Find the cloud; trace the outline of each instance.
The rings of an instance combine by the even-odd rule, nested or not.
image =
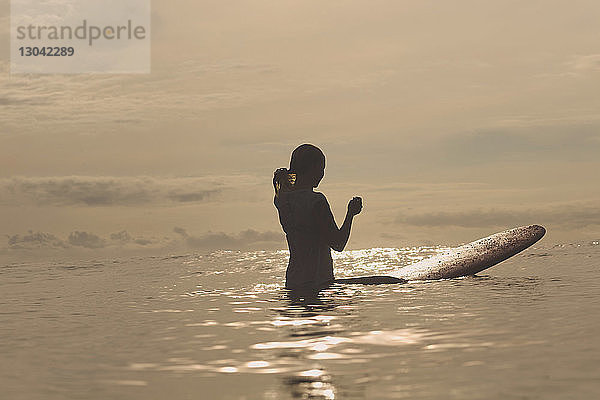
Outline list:
[[[5,106],[28,105],[39,105],[47,103],[44,99],[36,98],[19,98],[3,96],[0,99],[0,106]]]
[[[151,239],[140,237],[135,238],[130,235],[127,231],[124,230],[117,233],[110,234],[110,238],[113,243],[122,244],[127,244],[131,243],[143,246],[151,245],[157,241]]]
[[[97,249],[113,247],[121,247],[125,246],[132,247],[141,246],[146,247],[150,245],[158,245],[159,247],[165,244],[160,242],[160,240],[153,238],[139,237],[135,237],[125,230],[108,235],[110,239],[106,239],[93,233],[83,231],[76,231],[69,233],[68,242],[71,246],[88,248],[91,249]]]
[[[69,244],[82,247],[94,249],[106,247],[106,240],[101,238],[95,234],[86,232],[75,231],[70,233],[68,240]]]
[[[188,237],[187,231],[183,228],[179,227],[174,227],[173,231],[178,234],[184,237]]]
[[[63,249],[69,247],[66,243],[52,234],[40,232],[34,232],[30,230],[27,234],[23,235],[18,234],[12,235],[8,235],[8,248],[13,249],[28,249],[51,248],[59,248]]]
[[[0,116],[0,121],[20,131],[37,129],[35,124],[25,126],[23,115],[29,115],[35,108],[35,116],[32,120],[44,120],[45,127],[61,125],[67,120],[74,126],[111,126],[116,129],[114,121],[176,121],[197,119],[199,110],[211,111],[248,104],[254,104],[268,96],[276,96],[279,90],[276,86],[267,84],[256,79],[263,80],[276,69],[276,65],[251,64],[233,59],[209,64],[203,59],[182,61],[175,66],[171,63],[153,63],[152,74],[132,74],[128,76],[111,74],[87,75],[38,75],[20,74],[9,76],[9,65],[7,61],[0,60],[0,86],[4,100],[13,107],[6,108]],[[130,127],[139,124],[127,122]],[[162,87],[159,93],[155,87]]]
[[[252,229],[244,230],[237,234],[232,235],[221,232],[215,233],[209,232],[201,236],[193,236],[188,234],[186,230],[180,227],[176,227],[172,230],[181,236],[189,247],[200,249],[235,249],[258,248],[280,248],[283,244],[283,234],[271,231],[261,232]]]
[[[573,60],[568,64],[572,69],[577,72],[600,72],[600,54],[589,54],[587,55],[580,55],[573,57]]]
[[[141,246],[145,247],[154,244],[160,243],[155,238],[133,237],[126,231],[110,234],[110,241],[93,233],[82,231],[74,231],[69,234],[66,240],[61,239],[53,234],[41,232],[36,232],[29,230],[27,234],[21,235],[22,234],[7,235],[7,248],[13,250],[53,249],[70,249],[80,247],[90,249],[99,249],[111,247],[121,247],[127,245]]]
[[[51,233],[29,231],[25,234],[7,235],[7,249],[12,250],[58,249],[62,250],[85,249],[93,250],[110,249],[151,249],[159,250],[179,248],[184,247],[199,250],[214,250],[279,249],[285,247],[284,238],[282,234],[278,232],[268,231],[262,232],[251,229],[244,230],[236,234],[229,234],[221,232],[209,232],[198,236],[189,234],[184,228],[176,227],[172,231],[177,234],[175,238],[166,236],[162,238],[135,236],[124,230],[112,233],[106,238],[94,233],[85,231],[72,231],[64,240]]]
[[[204,190],[200,191],[183,193],[169,193],[168,198],[174,201],[179,202],[187,203],[188,202],[197,202],[201,201],[218,192],[217,190]]]
[[[454,165],[480,165],[498,161],[503,162],[553,160],[595,160],[600,152],[600,126],[596,123],[572,123],[558,126],[533,126],[507,127],[471,132],[449,136],[434,143],[430,143],[428,153],[433,153],[436,159]]]
[[[531,209],[512,210],[494,209],[479,209],[464,211],[448,211],[414,214],[399,214],[393,221],[397,224],[403,224],[422,227],[438,227],[453,226],[471,228],[512,226],[532,224],[552,224],[571,229],[580,228],[592,225],[600,225],[600,206],[568,205],[539,210]]]
[[[198,178],[185,178],[161,179],[146,177],[90,177],[75,176],[71,177],[50,177],[40,178],[18,177],[7,179],[0,179],[0,197],[6,205],[14,205],[31,204],[42,206],[134,206],[150,204],[179,203],[189,203],[205,201],[220,193],[224,189],[214,182],[208,182],[204,179]]]
[[[126,231],[119,231],[121,232],[110,234],[110,239],[117,242],[126,243],[130,242],[132,239],[131,235]]]

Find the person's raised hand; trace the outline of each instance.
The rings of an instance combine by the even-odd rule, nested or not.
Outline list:
[[[362,209],[362,198],[360,197],[354,197],[349,201],[348,206],[348,211],[352,216],[356,215],[360,213]]]
[[[277,184],[287,179],[287,169],[285,168],[278,168],[278,169],[274,171],[273,180],[273,184],[276,189],[277,189]]]

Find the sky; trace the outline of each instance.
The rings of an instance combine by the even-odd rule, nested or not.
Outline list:
[[[355,220],[349,248],[455,245],[515,226],[537,223],[547,227],[547,243],[569,243],[600,239],[600,23],[600,2],[591,1],[402,1],[287,1],[154,1],[152,5],[151,74],[9,75],[9,1],[0,0],[0,236],[0,258],[85,256],[222,249],[284,249],[286,245],[272,201],[272,172],[288,165],[291,151],[301,143],[318,145],[327,156],[325,177],[318,189],[326,195],[340,224],[351,196],[363,196],[364,210]]]

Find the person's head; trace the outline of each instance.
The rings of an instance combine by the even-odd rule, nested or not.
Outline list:
[[[317,187],[324,175],[325,163],[325,156],[319,148],[310,144],[302,144],[293,151],[291,156],[289,172],[297,174],[297,180],[312,185],[312,187]]]

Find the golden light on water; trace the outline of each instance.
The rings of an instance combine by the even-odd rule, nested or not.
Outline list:
[[[270,363],[266,361],[253,361],[246,363],[246,365],[249,368],[262,368],[266,367],[270,365]]]
[[[324,373],[324,371],[319,369],[310,369],[312,370],[303,371],[299,373],[300,376],[307,377],[319,377],[323,375]]]

